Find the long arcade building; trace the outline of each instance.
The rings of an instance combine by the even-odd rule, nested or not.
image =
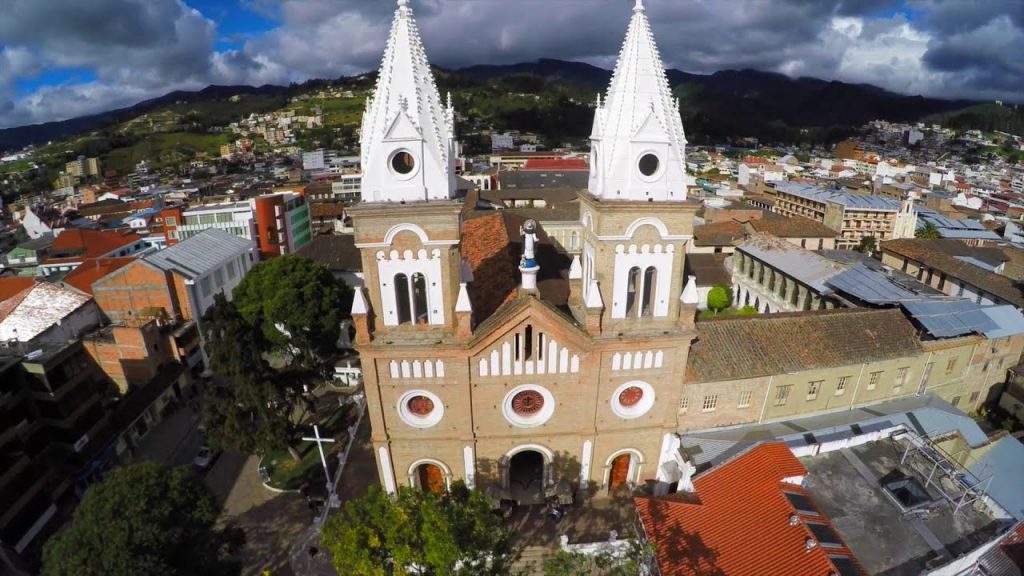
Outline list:
[[[963,376],[995,354],[1008,363],[1020,356],[1021,336],[1008,335],[998,344],[976,339],[957,341],[962,370],[930,370],[943,344],[921,343],[897,311],[868,314],[825,312],[820,321],[789,322],[784,328],[800,343],[780,352],[801,356],[773,364],[758,356],[770,352],[772,327],[787,316],[694,326],[698,295],[693,279],[684,282],[684,262],[697,204],[686,197],[691,181],[685,171],[685,138],[677,101],[673,99],[642,1],[637,1],[607,96],[597,98],[588,189],[580,193],[581,254],[571,259],[557,250],[536,223],[503,213],[473,214],[456,198],[454,112],[450,97],[443,103],[434,82],[408,0],[399,0],[374,96],[368,102],[362,128],[363,202],[351,209],[367,287],[356,291],[353,308],[381,484],[391,493],[404,484],[436,491],[459,479],[472,486],[497,488],[524,502],[539,501],[544,490],[560,480],[597,494],[650,481],[673,483],[681,478],[678,431],[785,417],[935,390],[944,396],[980,392],[979,379]],[[787,370],[791,388],[811,386],[814,392],[785,389],[785,403],[765,366]],[[819,343],[828,353],[813,361],[815,333],[806,330],[846,330]],[[719,358],[714,346],[744,343],[761,346],[748,355],[734,346]],[[857,368],[840,384],[817,373],[845,372]],[[699,358],[688,359],[694,338],[699,338]],[[795,383],[801,371],[815,371],[808,383]],[[876,361],[887,363],[864,376],[862,368]],[[895,329],[891,343],[878,334]],[[866,377],[859,396],[852,390]]]

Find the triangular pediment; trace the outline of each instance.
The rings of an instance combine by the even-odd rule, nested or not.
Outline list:
[[[583,360],[590,347],[588,336],[556,309],[534,298],[524,297],[507,304],[504,310],[498,310],[502,321],[485,323],[474,335],[471,364],[474,374],[483,377],[527,376],[549,374],[578,374]]]
[[[646,117],[632,136],[633,141],[646,142],[669,143],[669,138],[665,129],[660,122],[656,114],[653,110],[648,110]]]
[[[385,135],[384,142],[422,140],[422,134],[405,112],[399,111],[396,116]]]

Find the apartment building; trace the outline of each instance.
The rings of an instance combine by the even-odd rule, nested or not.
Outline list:
[[[169,215],[175,221],[168,221],[168,215],[164,215],[166,240],[169,246],[212,228],[223,230],[233,235],[256,242],[262,259],[268,259],[284,254],[294,253],[311,239],[310,214],[304,197],[290,192],[282,192],[245,200],[192,207],[181,212],[181,222],[177,221],[177,215]]]
[[[896,238],[913,237],[916,222],[913,208],[889,197],[861,195],[827,189],[817,186],[792,182],[779,182],[772,185],[775,196],[774,211],[785,216],[802,216],[822,223],[840,233],[835,245],[839,249],[853,249],[864,237],[873,237],[879,241]]]

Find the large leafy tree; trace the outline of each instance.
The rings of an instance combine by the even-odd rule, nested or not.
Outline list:
[[[307,367],[315,367],[332,354],[340,335],[340,323],[350,316],[352,289],[343,282],[336,279],[326,267],[301,256],[287,255],[260,263],[251,270],[233,292],[233,301],[241,314],[250,325],[260,328],[266,341],[277,348],[293,352],[298,360]]]
[[[388,576],[392,574],[416,573],[425,576],[453,575],[458,576],[497,576],[509,574],[512,553],[509,534],[482,493],[467,489],[463,483],[456,483],[448,493],[440,495],[402,487],[396,496],[390,497],[374,486],[363,498],[348,502],[342,512],[331,516],[324,528],[322,544],[331,551],[334,565],[340,574],[355,576]]]
[[[229,557],[241,545],[241,532],[231,526],[220,528],[217,523],[221,510],[215,499],[191,470],[183,467],[170,469],[152,462],[116,468],[102,481],[87,490],[67,529],[47,543],[43,556],[43,576],[231,576],[239,574],[241,567]]]
[[[216,376],[204,392],[203,419],[207,429],[207,440],[217,449],[229,448],[250,453],[265,453],[286,445],[294,428],[291,418],[299,393],[295,386],[283,386],[275,383],[276,375],[261,354],[266,347],[261,331],[247,323],[233,304],[219,294],[203,319],[204,335],[211,368]]]

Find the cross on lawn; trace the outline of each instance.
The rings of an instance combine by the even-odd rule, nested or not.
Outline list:
[[[318,447],[323,467],[325,473],[327,490],[328,494],[329,502],[333,500],[334,492],[333,486],[330,475],[323,446],[326,443],[333,443],[336,441],[331,438],[322,438],[319,433],[318,426],[314,424],[314,437],[303,437],[302,440],[307,441],[316,442]]]

